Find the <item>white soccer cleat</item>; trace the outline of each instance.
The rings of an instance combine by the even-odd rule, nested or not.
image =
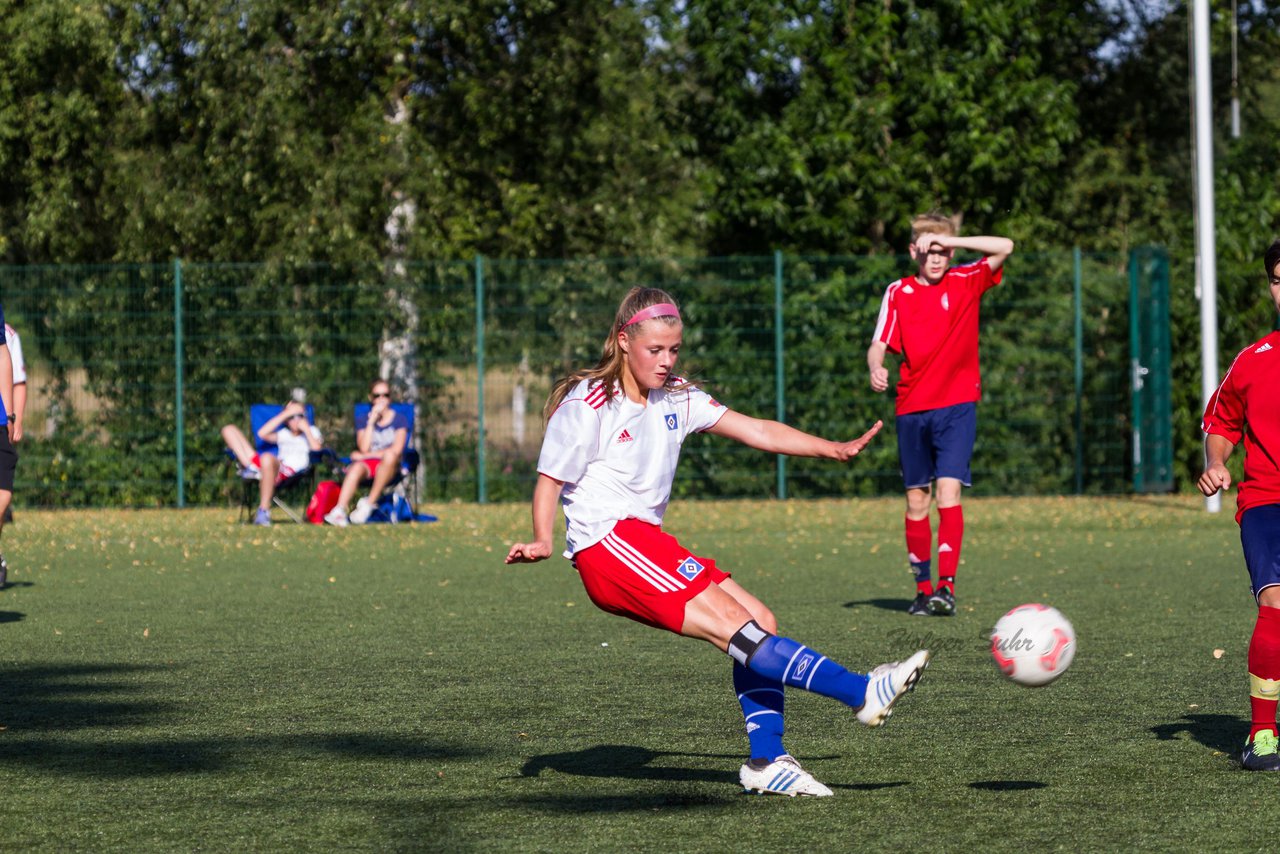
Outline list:
[[[870,671],[864,704],[857,712],[857,720],[870,727],[880,726],[891,714],[894,703],[905,693],[913,689],[921,677],[931,658],[929,651],[921,650],[904,661],[879,665]]]
[[[346,527],[349,523],[348,517],[346,512],[339,508],[334,508],[323,517],[325,522],[336,527]]]
[[[361,525],[366,523],[374,509],[374,507],[367,498],[362,497],[357,502],[356,506],[352,511],[349,517],[350,524]]]
[[[743,765],[740,770],[740,783],[746,791],[764,794],[779,794],[793,797],[800,795],[823,797],[832,796],[833,792],[801,767],[798,761],[791,756],[785,754],[778,757],[772,762],[758,769],[752,767],[750,763]]]

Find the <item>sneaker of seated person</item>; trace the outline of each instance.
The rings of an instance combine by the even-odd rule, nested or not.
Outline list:
[[[358,501],[349,518],[350,524],[362,525],[366,523],[374,509],[374,505],[366,498],[362,497]]]
[[[345,510],[335,507],[324,516],[324,521],[329,524],[338,527],[344,527],[348,526],[349,522],[348,516]]]
[[[254,525],[265,526],[271,526],[272,524],[269,510],[265,508],[259,508],[256,513],[254,521]]]

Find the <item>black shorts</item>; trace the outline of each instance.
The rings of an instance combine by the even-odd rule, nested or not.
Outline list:
[[[0,490],[12,492],[18,456],[10,441],[7,425],[0,425]]]

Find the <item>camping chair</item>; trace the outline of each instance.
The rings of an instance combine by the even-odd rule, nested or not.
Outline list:
[[[336,462],[336,453],[326,448],[310,452],[310,466],[293,474],[276,485],[271,502],[295,523],[305,522],[303,512],[295,504],[300,500],[303,508],[315,488],[316,474],[320,463],[326,460]],[[283,405],[261,403],[250,406],[250,438],[257,452],[276,452],[277,444],[262,439],[257,433],[264,424],[281,412]],[[242,484],[239,522],[244,523],[251,520],[259,501],[259,477],[247,477],[240,475],[240,465],[234,454],[228,448],[226,452]],[[314,425],[314,409],[309,403],[306,407],[308,421]]]
[[[408,424],[406,445],[400,461],[400,469],[387,485],[386,495],[400,494],[408,501],[410,510],[416,513],[417,497],[417,472],[420,462],[420,456],[415,446],[415,420],[413,403],[394,402],[390,404],[394,410],[404,416]],[[367,421],[372,405],[367,402],[360,402],[354,406],[354,421],[356,434]],[[381,505],[374,512],[373,516],[386,515],[385,507]],[[362,486],[372,483],[371,479],[362,480]]]

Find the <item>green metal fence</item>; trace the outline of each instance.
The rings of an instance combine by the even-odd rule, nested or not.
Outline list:
[[[345,454],[354,444],[352,409],[375,377],[384,376],[419,409],[416,441],[423,455],[421,493],[427,500],[524,500],[530,493],[541,436],[541,408],[553,381],[570,369],[594,363],[620,297],[631,284],[665,287],[681,302],[686,322],[681,369],[733,408],[833,437],[853,437],[881,418],[887,429],[853,464],[768,457],[730,442],[697,435],[687,443],[676,489],[684,495],[751,497],[897,494],[900,490],[891,397],[869,391],[865,355],[885,286],[911,267],[905,257],[798,257],[777,255],[744,258],[540,261],[491,259],[367,266],[187,264],[0,268],[0,300],[22,339],[30,376],[28,413],[14,500],[21,506],[174,506],[226,504],[235,486],[218,430],[228,422],[246,428],[250,403],[286,400],[294,388],[304,388],[329,446]],[[1016,254],[1006,266],[1005,283],[984,298],[982,342],[984,389],[974,463],[975,494],[1118,493],[1135,486],[1129,293],[1135,264],[1128,256],[1075,252]],[[1169,274],[1163,252],[1144,249],[1139,285]]]

